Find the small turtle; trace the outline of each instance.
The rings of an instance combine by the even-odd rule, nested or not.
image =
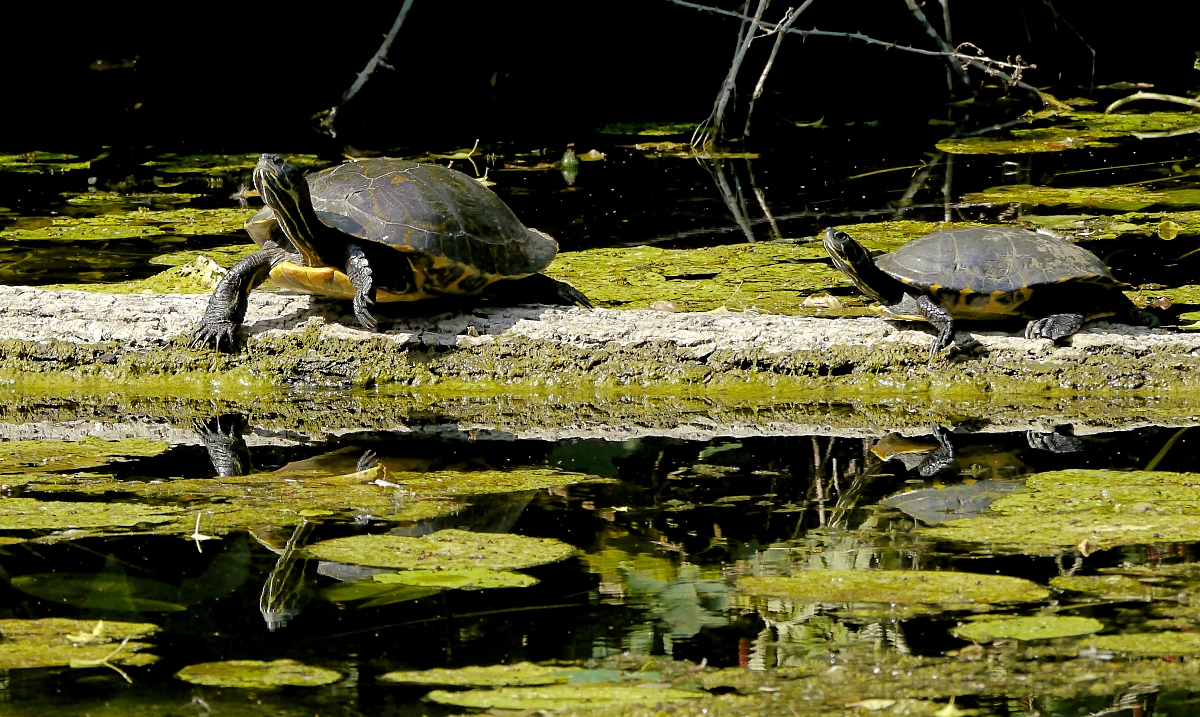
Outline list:
[[[835,266],[847,275],[860,291],[883,304],[882,313],[888,318],[930,322],[939,332],[931,344],[929,362],[952,341],[955,320],[1030,319],[1024,337],[1058,339],[1077,333],[1085,321],[1106,317],[1121,322],[1154,327],[1160,322],[1153,314],[1138,309],[1120,289],[1126,285],[1114,279],[1107,266],[1097,256],[1059,237],[1014,227],[999,226],[941,231],[919,238],[873,260],[865,249],[847,234],[832,227],[826,230],[823,243]]]
[[[246,223],[246,230],[261,249],[235,264],[216,287],[190,345],[220,347],[222,340],[232,347],[236,330],[244,321],[249,293],[268,278],[281,287],[353,301],[354,315],[365,329],[376,328],[369,308],[376,302],[408,301],[450,295],[474,295],[497,281],[509,281],[522,299],[591,307],[586,297],[569,285],[538,273],[557,255],[557,242],[545,233],[525,227],[497,195],[472,178],[444,166],[391,159],[373,159],[347,163],[306,176],[279,157],[263,153],[254,171],[254,183],[267,205]]]

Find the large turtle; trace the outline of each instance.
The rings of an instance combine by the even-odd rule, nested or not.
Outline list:
[[[369,308],[376,302],[407,301],[456,294],[477,294],[496,281],[514,280],[515,295],[525,300],[591,306],[585,296],[570,286],[538,273],[557,255],[557,243],[546,233],[525,227],[497,195],[472,178],[444,166],[391,159],[372,159],[347,163],[306,176],[276,156],[263,153],[254,171],[254,183],[267,205],[246,223],[246,230],[261,249],[235,264],[216,287],[190,345],[232,346],[236,331],[245,318],[249,293],[268,278],[283,288],[352,300],[356,319],[368,330],[377,326]]]
[[[952,343],[955,320],[1030,319],[1024,333],[1026,338],[1060,339],[1076,333],[1085,321],[1107,317],[1120,322],[1149,326],[1160,323],[1153,314],[1139,310],[1120,289],[1126,285],[1114,279],[1107,266],[1097,256],[1063,239],[1047,234],[1006,226],[945,230],[919,238],[873,260],[866,250],[846,233],[833,228],[826,229],[823,243],[835,266],[846,274],[863,293],[883,304],[882,313],[889,318],[930,322],[939,331],[930,348],[930,363],[940,349]]]

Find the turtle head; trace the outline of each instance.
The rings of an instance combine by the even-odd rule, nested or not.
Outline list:
[[[846,233],[831,227],[826,230],[823,239],[823,246],[830,256],[835,267],[847,275],[859,290],[874,300],[892,304],[898,297],[891,297],[898,282],[881,271],[875,264],[866,249]]]
[[[324,233],[313,209],[308,182],[301,172],[276,155],[262,154],[253,172],[254,184],[266,204],[274,211],[280,227],[303,256],[307,266],[322,264],[317,247],[319,233]]]
[[[301,172],[288,164],[278,155],[262,154],[253,173],[254,184],[266,204],[278,212],[292,217],[296,212],[290,208],[305,204],[311,205],[307,182]]]

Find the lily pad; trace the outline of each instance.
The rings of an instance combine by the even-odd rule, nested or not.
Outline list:
[[[90,217],[55,216],[28,228],[12,227],[0,231],[0,238],[17,241],[103,241],[171,235],[176,236],[218,235],[239,232],[256,210],[239,208],[220,208],[200,209],[184,207],[158,210],[141,209],[124,212],[110,212]]]
[[[662,688],[657,685],[646,687],[604,684],[568,684],[537,687],[507,687],[489,690],[472,690],[455,692],[436,690],[426,695],[424,699],[441,704],[478,709],[539,710],[562,710],[585,705],[614,705],[653,704],[677,702],[704,697],[706,693],[685,691],[671,688]]]
[[[421,587],[434,587],[450,589],[479,589],[513,587],[527,587],[538,583],[538,579],[520,573],[482,569],[474,570],[407,570],[397,573],[384,573],[376,574],[373,579],[377,582],[388,584],[400,584]]]
[[[994,502],[983,517],[949,521],[922,531],[925,535],[938,539],[989,544],[995,549],[1051,555],[1063,547],[1078,547],[1086,553],[1130,544],[1200,541],[1200,474],[1147,471],[1114,471],[1077,469],[1036,474],[1027,479],[1027,491],[1006,496]]]
[[[206,293],[213,290],[225,274],[225,270],[210,260],[202,256],[195,256],[190,262],[177,266],[145,279],[121,282],[92,284],[82,283],[47,285],[41,287],[49,290],[74,290],[110,294],[185,294]]]
[[[6,619],[0,620],[0,632],[3,636],[0,646],[0,669],[42,668],[103,661],[128,665],[147,665],[159,659],[151,654],[137,652],[152,645],[135,641],[152,635],[161,629],[155,624],[56,618],[44,618],[39,620]],[[123,640],[130,640],[119,650],[115,650]]]
[[[451,529],[439,531],[419,538],[391,535],[365,535],[334,539],[309,546],[309,552],[321,559],[353,564],[402,569],[472,570],[477,569],[500,571],[520,569],[561,561],[575,554],[575,547],[550,538],[532,538],[508,534],[480,533]]]
[[[830,602],[919,603],[954,604],[985,604],[1031,602],[1042,600],[1049,596],[1049,591],[1032,581],[1006,576],[952,572],[877,570],[813,570],[791,577],[747,577],[738,581],[738,588],[747,594],[792,598],[802,600]]]
[[[1096,636],[1090,643],[1097,649],[1117,651],[1137,655],[1200,655],[1200,633],[1190,632],[1157,632],[1155,633],[1132,633]]]
[[[159,156],[153,160],[142,163],[147,166],[153,166],[164,172],[189,174],[194,173],[209,175],[249,174],[255,167],[260,155],[256,153],[225,155],[221,154],[203,155],[189,155],[181,156],[168,153]],[[288,163],[297,168],[306,171],[330,164],[319,159],[316,155],[295,154],[284,156]]]
[[[1016,154],[1064,151],[1074,149],[1118,146],[1110,140],[1142,133],[1166,132],[1190,129],[1200,126],[1200,119],[1195,114],[1183,112],[1166,112],[1135,114],[1120,114],[1097,112],[1061,112],[1055,119],[1059,122],[1054,126],[1011,130],[1007,135],[1003,134],[943,139],[936,144],[939,150],[954,154]]]
[[[693,131],[698,123],[673,123],[631,122],[629,123],[613,123],[599,129],[598,132],[605,134],[630,135],[659,136],[683,134]]]
[[[338,604],[357,603],[356,607],[370,608],[425,598],[445,591],[444,588],[419,587],[404,585],[378,583],[373,580],[362,580],[354,582],[339,583],[322,589],[318,594],[322,599]]]
[[[964,195],[964,201],[1003,204],[1028,204],[1046,206],[1070,205],[1129,212],[1133,212],[1155,205],[1188,206],[1200,205],[1200,190],[1153,190],[1138,186],[1060,188],[1029,185],[1008,185],[989,188],[983,191]]]
[[[1025,641],[1050,639],[1092,634],[1103,629],[1104,625],[1098,620],[1092,618],[1071,616],[1050,616],[1019,617],[972,622],[959,626],[953,630],[955,635],[962,638],[979,642],[990,642],[996,639],[1012,639]]]
[[[549,666],[525,662],[504,665],[471,666],[455,669],[440,668],[418,671],[396,671],[378,676],[379,681],[412,684],[456,686],[461,687],[489,687],[567,684],[572,674],[583,670],[577,667]]]
[[[1144,599],[1150,595],[1152,588],[1138,580],[1128,576],[1120,575],[1092,575],[1090,576],[1058,576],[1050,580],[1050,587],[1060,590],[1093,594],[1106,599]]]
[[[181,508],[122,503],[44,501],[28,498],[6,498],[0,501],[0,530],[54,530],[123,527],[130,527],[145,523],[169,523],[183,512]]]
[[[0,172],[45,173],[57,171],[62,172],[90,168],[91,160],[80,161],[78,155],[40,151],[35,151],[26,153],[10,154],[0,154]]]
[[[551,469],[528,468],[508,470],[457,471],[387,472],[386,481],[402,486],[407,490],[420,495],[461,496],[517,492],[529,490],[537,490],[583,482],[609,482],[609,480],[585,474]]]
[[[223,687],[257,689],[267,689],[285,686],[319,686],[334,683],[343,678],[339,671],[306,665],[295,660],[281,659],[273,661],[241,660],[201,663],[185,667],[176,673],[176,677],[193,684]]]
[[[33,440],[0,442],[0,472],[26,472],[67,471],[84,468],[101,466],[125,458],[156,456],[166,451],[169,446],[164,442],[141,439],[128,439],[120,441],[106,441],[90,436],[80,441],[41,441]]]

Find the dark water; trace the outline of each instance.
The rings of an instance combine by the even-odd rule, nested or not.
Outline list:
[[[3,547],[0,617],[144,621],[162,626],[151,641],[157,664],[125,668],[134,684],[104,667],[9,669],[0,691],[0,714],[452,714],[455,710],[418,702],[426,689],[377,683],[385,671],[555,660],[591,664],[631,652],[747,670],[879,662],[910,655],[937,658],[971,646],[951,634],[966,612],[949,610],[902,618],[871,617],[846,605],[819,603],[781,617],[779,606],[738,595],[738,576],[829,568],[950,570],[1025,578],[1042,585],[1061,575],[1147,574],[1196,563],[1196,543],[1161,543],[1034,557],[930,539],[920,529],[953,518],[978,516],[1032,473],[1070,469],[1189,471],[1197,464],[1196,417],[1119,431],[998,432],[966,408],[960,424],[940,437],[908,428],[903,451],[887,442],[890,425],[789,435],[733,435],[716,425],[706,440],[686,440],[644,430],[622,441],[597,438],[542,440],[511,432],[413,420],[402,430],[320,437],[247,424],[253,470],[268,473],[313,460],[328,476],[351,473],[366,450],[392,471],[567,470],[613,480],[471,498],[453,515],[396,524],[365,515],[325,515],[224,533],[220,540],[190,541],[145,529],[118,536],[71,538],[40,530],[7,531],[10,536],[34,540]],[[606,152],[605,161],[584,163],[572,184],[557,170],[503,172],[504,163],[554,161],[562,149],[485,143],[480,149],[499,193],[526,223],[556,235],[565,251],[646,244],[682,248],[748,241],[806,240],[830,224],[895,219],[998,221],[1014,219],[1012,207],[961,201],[962,194],[1002,184],[1103,187],[1161,180],[1172,164],[1195,165],[1187,137],[1038,156],[951,156],[922,151],[932,142],[858,129],[814,130],[800,145],[763,151],[758,159],[699,160],[661,157],[601,134],[575,147]],[[302,546],[356,534],[425,535],[447,527],[559,539],[579,549],[576,557],[524,571],[541,581],[533,587],[442,591],[424,597],[346,597],[337,590],[363,574],[307,555]],[[162,253],[241,243],[238,236],[166,236],[85,244],[39,239],[0,242],[0,283],[122,282],[159,272],[148,260]],[[123,192],[154,192],[166,175],[142,163],[162,153],[158,150],[114,152],[85,170],[31,175],[0,172],[0,225],[31,228],[58,214],[94,218],[109,210],[69,204],[61,193],[113,187]],[[268,691],[195,687],[173,678],[186,665],[219,660],[283,658],[333,668],[345,677],[330,687]],[[1091,242],[1125,282],[1177,286],[1191,283],[1200,237],[1185,234],[1173,241]],[[957,706],[996,715],[1095,714],[1128,691],[1128,684],[1039,695],[987,691],[959,696]],[[1074,602],[1069,614],[1099,618],[1109,633],[1159,630],[1168,613],[1182,633],[1200,629],[1185,599]],[[193,435],[155,456],[62,473],[94,470],[135,482],[220,478],[198,436]],[[89,574],[107,586],[145,578],[167,586],[178,611],[132,610],[94,590],[55,599],[53,574]],[[248,172],[180,176],[170,191],[200,194],[191,208],[230,207]],[[100,493],[15,485],[1,499],[154,501],[119,491]],[[1192,714],[1194,696],[1176,686],[1162,691],[1151,711],[1118,714]],[[1005,608],[1005,615],[1033,615],[1070,598],[1058,592],[1045,602]],[[21,577],[37,576],[49,588],[35,595]],[[1073,658],[1062,654],[1044,658],[1043,670]],[[60,404],[51,424],[73,424]],[[938,462],[929,456],[948,445],[954,455]],[[1063,208],[1025,208],[1030,213],[1068,213]],[[11,422],[4,439],[27,435]],[[1195,307],[1176,303],[1166,318]],[[80,157],[96,156],[101,148],[79,148]],[[1184,178],[1157,187],[1190,187]]]

